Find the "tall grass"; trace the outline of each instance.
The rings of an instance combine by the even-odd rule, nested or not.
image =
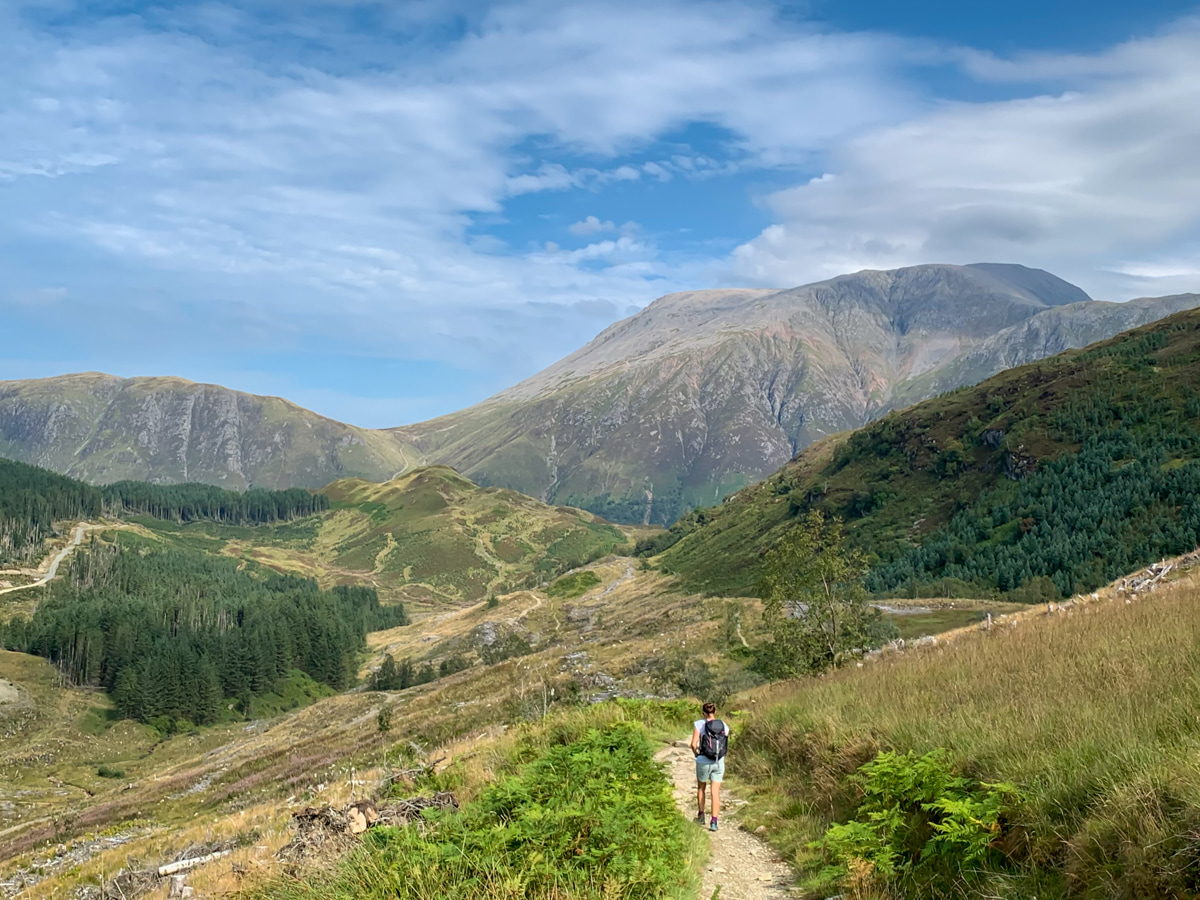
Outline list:
[[[808,845],[832,823],[848,819],[861,799],[849,776],[883,749],[923,752],[945,747],[957,770],[980,780],[1014,782],[1021,792],[999,845],[1006,865],[990,879],[992,896],[1076,896],[1097,898],[1190,897],[1200,894],[1200,585],[1190,580],[1128,605],[1118,599],[965,637],[953,644],[817,679],[781,684],[759,694],[735,750],[740,772],[772,809],[760,817],[773,823],[798,863],[815,871],[820,862]]]

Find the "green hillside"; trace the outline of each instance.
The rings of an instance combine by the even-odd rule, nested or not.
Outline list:
[[[384,597],[439,603],[477,601],[489,595],[530,587],[629,544],[625,532],[585,511],[551,506],[513,491],[480,487],[446,467],[426,467],[381,484],[354,479],[337,481],[317,493],[328,501],[329,509],[308,519],[248,529],[208,523],[180,525],[147,521],[142,523],[161,538],[211,552],[227,553],[278,570],[316,578],[323,584],[367,583],[378,588]]]
[[[814,508],[845,518],[849,537],[869,554],[873,566],[867,585],[877,592],[915,595],[1004,594],[1011,599],[1039,600],[1090,590],[1133,568],[1200,544],[1200,313],[1191,310],[1123,334],[1111,340],[1016,369],[890,415],[858,431],[829,438],[807,450],[766,481],[745,490],[718,507],[695,511],[666,533],[641,545],[643,554],[659,553],[662,569],[677,574],[688,589],[727,594],[752,592],[762,556],[805,512]]]
[[[1194,568],[1177,582],[1130,602],[1115,590],[1051,614],[1033,609],[991,630],[963,633],[928,652],[886,653],[875,663],[762,689],[742,719],[735,748],[738,783],[754,785],[747,827],[765,826],[771,841],[806,873],[804,898],[976,898],[1121,900],[1196,897],[1200,891],[1200,727],[1195,712],[1200,702],[1200,600]]]
[[[41,656],[54,662],[66,684],[101,688],[110,693],[120,716],[150,723],[163,722],[160,730],[170,730],[177,719],[206,725],[217,721],[236,698],[242,714],[250,715],[254,696],[271,692],[289,675],[301,675],[337,691],[352,685],[367,632],[408,624],[403,605],[382,606],[374,589],[344,586],[321,592],[313,581],[270,573],[264,577],[246,571],[233,560],[187,551],[154,547],[131,535],[119,535],[115,544],[93,542],[73,555],[63,576],[52,582],[29,620],[19,614],[0,624],[0,647]]]

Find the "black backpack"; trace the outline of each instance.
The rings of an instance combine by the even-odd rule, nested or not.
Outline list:
[[[726,733],[726,724],[717,718],[706,722],[704,728],[701,732],[699,746],[699,754],[713,760],[718,761],[726,756],[728,747],[728,739]]]

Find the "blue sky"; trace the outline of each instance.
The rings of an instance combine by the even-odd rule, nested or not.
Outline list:
[[[416,421],[476,402],[536,371],[669,290],[736,285],[789,287],[850,271],[932,262],[1010,261],[1049,268],[1103,300],[1200,290],[1200,16],[1194,3],[1073,2],[703,2],[679,0],[478,3],[275,0],[163,4],[0,0],[0,309],[4,330],[0,380],[87,370],[176,375],[289,398],[333,417],[376,427]]]

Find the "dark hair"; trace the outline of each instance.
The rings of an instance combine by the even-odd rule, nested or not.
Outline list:
[[[702,709],[704,715],[715,715],[717,708],[714,702],[709,701],[703,704]]]

